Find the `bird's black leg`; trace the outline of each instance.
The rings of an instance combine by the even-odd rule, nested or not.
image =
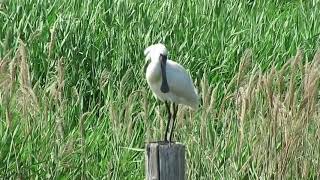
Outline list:
[[[173,103],[173,119],[171,131],[170,130],[169,143],[173,142],[172,141],[172,136],[175,125],[175,122],[178,109],[178,104]]]
[[[169,129],[171,119],[170,104],[166,101],[165,100],[165,105],[167,110],[168,116],[168,120],[166,129],[164,141],[167,142],[168,142],[168,137],[167,137]]]

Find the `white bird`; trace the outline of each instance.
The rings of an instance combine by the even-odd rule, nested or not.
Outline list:
[[[192,80],[190,76],[183,66],[171,60],[167,59],[168,53],[167,49],[164,45],[159,43],[160,44],[154,44],[148,47],[144,51],[146,58],[146,62],[151,61],[149,65],[147,66],[146,75],[147,82],[155,97],[164,102],[168,113],[168,123],[166,129],[164,142],[172,143],[172,134],[177,113],[179,104],[188,106],[193,109],[197,108],[199,104],[199,99],[195,88]],[[172,117],[172,125],[168,142],[168,137],[169,125],[171,121]],[[173,106],[173,112],[171,115],[170,108],[170,102]]]

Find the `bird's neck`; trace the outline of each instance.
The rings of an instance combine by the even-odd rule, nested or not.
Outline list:
[[[161,80],[161,66],[160,61],[151,61],[149,65],[148,64],[147,72],[147,76],[150,82],[151,81],[153,82]]]
[[[152,72],[158,75],[159,74],[160,76],[161,72],[161,64],[159,60],[154,60],[156,61],[151,61],[151,63],[150,64],[154,72]]]

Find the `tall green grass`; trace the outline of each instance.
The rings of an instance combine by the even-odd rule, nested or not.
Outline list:
[[[0,3],[0,177],[6,179],[66,178],[113,179],[144,179],[144,146],[147,141],[162,139],[166,121],[163,108],[152,97],[145,80],[143,69],[144,60],[143,51],[148,45],[158,42],[165,43],[169,51],[169,57],[185,66],[190,72],[200,93],[202,104],[196,113],[180,106],[175,139],[185,144],[187,148],[187,179],[270,179],[291,178],[318,179],[320,166],[319,137],[319,56],[316,52],[320,44],[320,16],[319,1],[237,1],[233,0],[221,1],[128,1],[65,1],[5,0]]]

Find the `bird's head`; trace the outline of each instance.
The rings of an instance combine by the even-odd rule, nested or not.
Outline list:
[[[144,54],[146,57],[145,62],[146,60],[146,64],[149,60],[153,61],[156,61],[163,59],[163,56],[166,60],[167,58],[168,52],[166,48],[163,44],[159,43],[157,44],[155,44],[151,45],[144,50]]]
[[[164,93],[168,93],[169,91],[169,86],[167,80],[166,69],[166,65],[168,52],[166,48],[163,44],[159,43],[158,44],[154,44],[148,47],[144,50],[144,53],[146,57],[145,70],[147,66],[149,60],[151,60],[151,62],[159,62],[161,70],[162,82],[160,90]]]

